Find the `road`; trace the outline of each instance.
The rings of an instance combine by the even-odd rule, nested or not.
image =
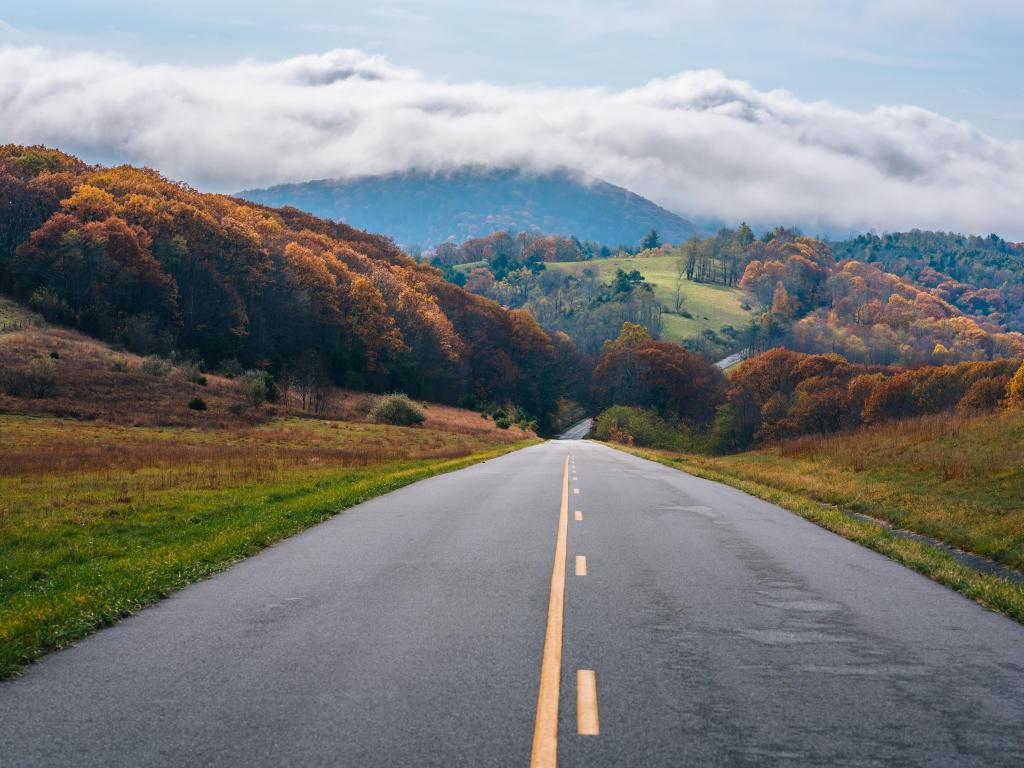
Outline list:
[[[1010,766],[1024,762],[1024,628],[888,560],[761,500],[591,442],[551,441],[448,475],[439,476],[361,505],[36,664],[22,678],[0,685],[0,764],[11,766],[541,766],[649,766],[857,765],[862,766]]]
[[[582,440],[589,434],[593,424],[593,419],[586,418],[571,427],[562,434],[559,438],[561,440]]]
[[[749,356],[750,352],[749,348],[730,355],[723,359],[716,362],[715,365],[722,370],[724,370],[744,360]]]

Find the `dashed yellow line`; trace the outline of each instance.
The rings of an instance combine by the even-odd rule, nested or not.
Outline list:
[[[597,696],[596,675],[594,670],[579,669],[577,673],[577,731],[579,735],[590,736],[598,736],[600,731]]]
[[[530,768],[555,768],[557,761],[557,736],[564,608],[564,595],[566,570],[568,519],[569,457],[567,454],[564,464],[561,500],[550,591],[547,626],[542,661]]]

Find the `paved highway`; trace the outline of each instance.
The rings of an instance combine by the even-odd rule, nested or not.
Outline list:
[[[1024,763],[1024,628],[908,570],[760,500],[596,444],[557,440],[419,483],[352,509],[35,665],[20,679],[0,684],[0,765],[9,766],[529,766],[696,766],[826,765],[889,766],[1010,766]]]

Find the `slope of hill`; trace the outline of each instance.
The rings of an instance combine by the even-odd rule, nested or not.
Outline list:
[[[879,264],[883,269],[931,290],[936,295],[969,315],[983,316],[1008,330],[1024,331],[1024,243],[1008,242],[995,235],[980,237],[951,233],[914,230],[910,232],[862,235],[842,242],[830,243],[833,251],[838,260],[851,259]]]
[[[565,170],[543,173],[529,173],[511,169],[464,168],[447,173],[412,172],[347,180],[320,180],[241,192],[242,198],[272,206],[292,206],[322,217],[343,221],[354,227],[385,234],[404,246],[432,247],[451,239],[459,242],[498,230],[529,231],[569,236],[610,245],[637,245],[648,230],[655,228],[666,242],[680,243],[697,231],[692,223],[623,188]]]
[[[414,262],[386,239],[291,209],[277,210],[226,196],[205,194],[167,180],[151,169],[91,167],[71,156],[45,147],[0,146],[0,290],[25,302],[50,321],[78,329],[141,354],[179,352],[214,367],[232,364],[379,391],[400,389],[419,399],[517,405],[542,423],[563,391],[561,369],[573,353],[566,340],[546,334],[528,313],[510,311],[444,281],[437,270]]]
[[[738,288],[717,284],[683,280],[680,285],[683,309],[690,317],[670,311],[663,313],[660,339],[680,343],[697,338],[705,331],[710,330],[718,334],[723,327],[730,326],[738,332],[744,332],[755,315],[751,305],[754,299]],[[595,269],[602,280],[610,279],[618,269],[627,271],[637,270],[653,288],[655,296],[667,310],[674,306],[676,274],[675,255],[646,257],[620,257],[583,262],[549,263],[546,267],[578,273],[585,269]]]

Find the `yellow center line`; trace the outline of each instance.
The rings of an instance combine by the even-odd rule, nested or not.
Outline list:
[[[583,555],[577,555],[575,558],[575,576],[587,576],[587,566],[586,557]]]
[[[577,673],[577,731],[579,735],[590,736],[597,736],[600,732],[597,698],[596,679],[595,671],[580,669]]]
[[[555,768],[557,761],[557,737],[562,645],[568,518],[569,458],[567,454],[564,465],[560,509],[551,582],[546,635],[544,644],[531,757],[531,768]]]

